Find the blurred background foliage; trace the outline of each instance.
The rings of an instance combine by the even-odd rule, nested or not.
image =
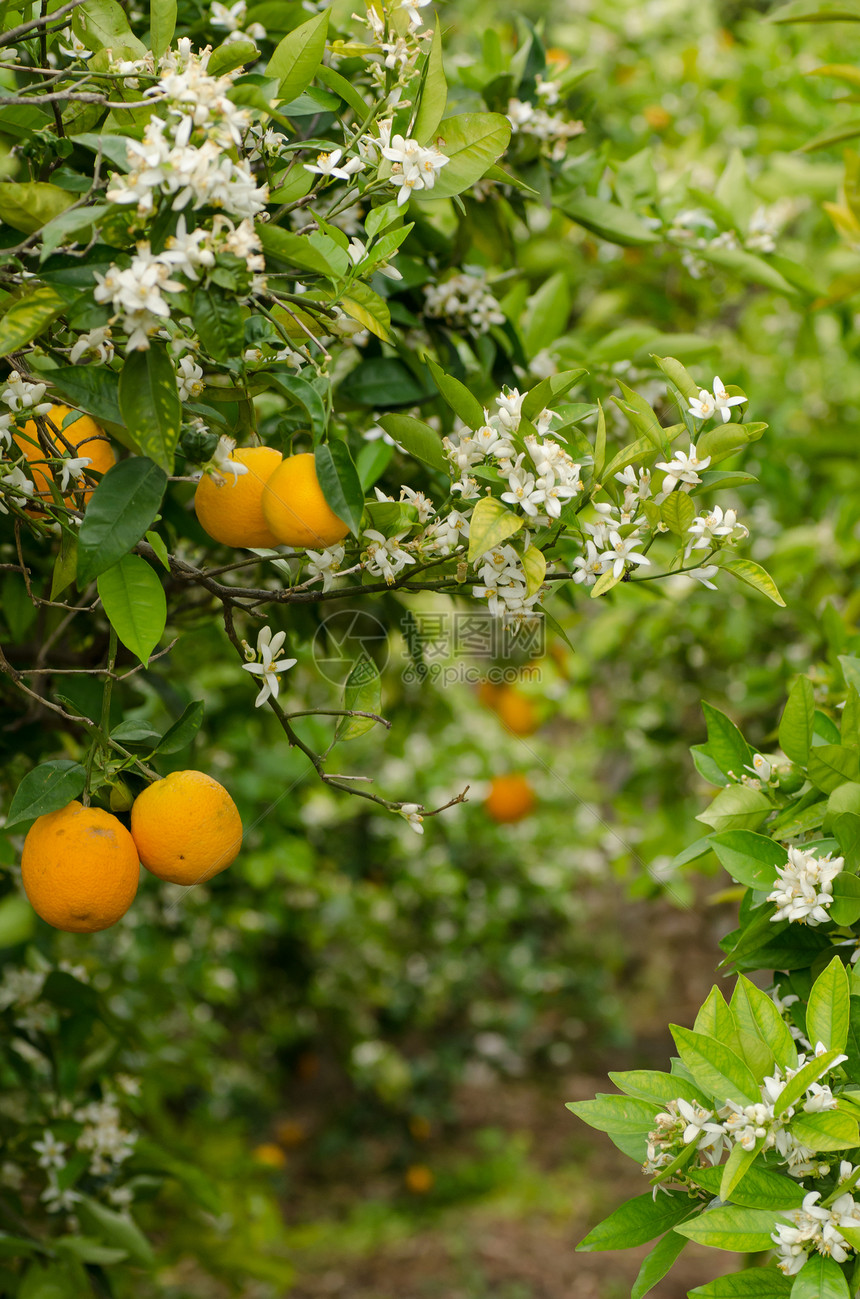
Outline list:
[[[552,1073],[567,1078],[634,1042],[643,989],[666,990],[622,925],[636,902],[681,913],[702,897],[694,875],[672,860],[693,840],[703,792],[686,750],[704,737],[701,698],[727,710],[767,753],[790,679],[811,666],[824,684],[856,641],[860,500],[860,261],[845,212],[843,145],[802,152],[806,143],[852,119],[844,85],[815,71],[858,55],[856,25],[777,25],[763,4],[554,0],[549,6],[520,0],[519,11],[540,29],[554,65],[575,72],[568,105],[586,126],[567,172],[571,190],[617,200],[660,235],[654,243],[618,245],[538,202],[517,203],[506,228],[497,228],[471,199],[457,232],[528,340],[529,359],[623,379],[656,402],[663,388],[649,355],[677,355],[705,387],[715,373],[748,394],[750,416],[770,426],[742,464],[762,485],[737,489],[737,505],[752,534],[752,554],[772,572],[788,606],[781,610],[738,585],[706,595],[683,579],[590,601],[580,588],[551,605],[573,648],[554,636],[540,664],[503,692],[403,678],[410,662],[401,636],[392,635],[382,705],[392,731],[353,742],[350,770],[373,772],[392,796],[434,803],[471,785],[470,802],[428,823],[420,840],[401,819],[378,816],[319,787],[250,701],[212,626],[190,615],[165,673],[138,674],[131,721],[163,723],[191,700],[182,663],[207,714],[194,748],[173,758],[175,767],[204,765],[231,790],[251,831],[231,871],[188,893],[146,877],[137,903],[116,929],[84,939],[36,927],[17,890],[15,837],[0,837],[0,1011],[10,1035],[48,1035],[54,1072],[81,1070],[81,1082],[130,1075],[137,1085],[122,1103],[142,1137],[130,1164],[162,1267],[150,1279],[122,1277],[115,1294],[212,1295],[212,1280],[245,1294],[284,1293],[294,1274],[278,1201],[298,1220],[341,1202],[325,1178],[361,1181],[370,1137],[383,1140],[387,1219],[479,1195],[525,1177],[515,1142],[446,1172],[427,1173],[426,1137],[455,1123],[457,1087],[507,1088]],[[527,29],[486,0],[455,0],[441,7],[453,93],[468,98],[495,67],[501,79]],[[495,825],[482,804],[493,775],[521,770],[537,792],[536,812],[515,825]],[[0,729],[4,801],[30,763],[27,718],[8,716]],[[4,639],[21,645],[38,630],[13,574],[2,582]],[[23,1059],[0,1047],[0,1126],[15,1121]],[[390,596],[387,622],[448,608]],[[41,1022],[16,977],[60,968],[40,990]],[[16,1149],[7,1147],[2,1204],[14,1204]],[[309,665],[294,690],[324,699],[327,686]],[[758,276],[731,254],[747,249],[773,271]],[[315,628],[310,615],[290,632],[309,647]],[[82,984],[94,1001],[84,1032],[79,1011]],[[536,305],[528,294],[551,270],[551,287]]]

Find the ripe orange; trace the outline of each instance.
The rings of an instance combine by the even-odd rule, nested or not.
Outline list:
[[[405,1177],[406,1186],[413,1194],[425,1194],[431,1190],[435,1181],[434,1175],[431,1169],[424,1165],[412,1165],[406,1170]]]
[[[60,810],[38,817],[26,836],[21,862],[22,880],[27,897],[38,915],[54,927],[69,932],[96,932],[115,924],[129,908],[136,894],[140,872],[137,849],[130,834],[115,816],[99,808],[82,806],[80,802],[74,801]]]
[[[286,1155],[278,1145],[273,1143],[264,1143],[254,1148],[253,1155],[255,1162],[274,1169],[282,1169],[287,1163]]]
[[[212,474],[204,474],[196,489],[194,507],[201,526],[215,540],[231,547],[272,547],[279,543],[264,519],[261,504],[264,486],[284,457],[274,448],[260,446],[240,448],[233,451],[230,458],[247,467],[248,472],[235,478],[228,470],[219,486]]]
[[[190,886],[208,880],[232,864],[241,847],[243,830],[238,810],[226,789],[204,772],[187,770],[173,773],[147,787],[136,799],[131,810],[131,833],[142,863],[149,871],[165,881]]]
[[[536,804],[536,799],[533,789],[525,776],[520,773],[513,773],[493,778],[489,794],[484,804],[485,809],[490,818],[500,824],[512,823],[521,820],[533,810]]]
[[[513,686],[507,684],[499,691],[495,704],[495,709],[504,725],[515,735],[526,736],[535,732],[540,724],[537,710],[532,699]]]
[[[58,432],[49,434],[59,456],[69,457],[65,443],[74,448],[76,457],[88,457],[91,461],[85,472],[91,469],[105,473],[116,463],[116,458],[103,430],[89,415],[77,414],[77,418],[63,429],[63,421],[71,412],[71,407],[55,403],[46,417]],[[50,485],[54,477],[51,468],[44,463],[46,456],[39,443],[38,429],[35,420],[29,420],[24,427],[23,433],[14,435],[15,442],[34,466],[32,472],[35,484],[35,495],[51,501]],[[74,502],[71,494],[63,499],[70,507]],[[85,492],[85,500],[89,501],[93,488]]]
[[[308,452],[286,458],[269,479],[263,492],[262,507],[264,518],[280,543],[303,548],[321,549],[331,546],[347,536],[350,528],[332,510],[326,501],[317,477],[314,456]]]

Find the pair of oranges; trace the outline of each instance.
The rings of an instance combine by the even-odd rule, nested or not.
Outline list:
[[[207,881],[229,866],[240,851],[243,831],[239,812],[225,787],[204,772],[189,770],[173,773],[144,789],[132,806],[130,832],[115,815],[96,807],[83,807],[77,800],[36,820],[25,838],[21,864],[22,880],[27,897],[37,914],[55,928],[71,932],[94,932],[114,925],[131,906],[137,891],[141,863],[158,878],[185,886]]]
[[[235,449],[230,458],[247,471],[235,477],[228,471],[222,476],[204,475],[197,488],[194,503],[198,519],[204,529],[214,540],[233,547],[271,547],[283,544],[303,548],[323,549],[345,539],[350,529],[329,507],[319,483],[313,454],[305,453],[284,457],[274,448],[261,446]]]

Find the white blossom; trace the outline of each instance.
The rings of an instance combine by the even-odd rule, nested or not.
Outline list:
[[[798,847],[789,847],[786,865],[775,867],[779,882],[766,900],[776,903],[777,909],[771,919],[774,923],[783,919],[815,926],[830,920],[827,909],[833,902],[833,880],[841,872],[844,862],[842,856],[832,859],[830,853],[820,858]]]
[[[719,412],[724,423],[731,417],[731,407],[745,403],[748,399],[742,395],[730,397],[719,377],[715,377],[713,381],[713,393],[706,390],[700,390],[698,398],[690,399],[689,404],[689,411],[696,418],[706,420]]]
[[[383,576],[388,585],[392,585],[397,575],[407,566],[416,562],[415,556],[411,555],[401,547],[400,543],[407,534],[405,531],[388,538],[376,530],[368,529],[363,534],[364,540],[371,539],[366,549],[365,564],[366,571],[373,575]]]
[[[696,485],[700,483],[699,471],[705,470],[710,464],[710,457],[699,459],[695,444],[691,443],[688,454],[678,450],[674,451],[672,462],[657,462],[656,468],[664,471],[665,475],[662,486],[665,493],[671,492],[679,482],[688,487]]]
[[[55,1139],[50,1129],[45,1131],[43,1139],[32,1143],[32,1148],[39,1154],[38,1165],[44,1169],[60,1169],[66,1166],[67,1161],[65,1155],[67,1143]]]
[[[277,700],[279,692],[279,674],[291,668],[297,663],[297,659],[278,659],[286,638],[286,633],[282,631],[273,635],[268,624],[259,631],[257,642],[257,654],[260,661],[241,665],[243,670],[262,678],[261,689],[255,702],[255,707],[260,707],[271,697]]]
[[[306,550],[308,564],[309,580],[314,581],[322,579],[323,583],[323,591],[328,591],[332,586],[339,569],[344,559],[345,549],[341,543],[318,551]]]
[[[404,817],[407,822],[416,833],[423,835],[424,831],[423,824],[423,818],[420,813],[421,811],[421,805],[413,803],[404,803],[398,810],[399,814]]]

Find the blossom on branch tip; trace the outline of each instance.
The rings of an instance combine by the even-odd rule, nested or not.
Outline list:
[[[279,674],[293,667],[297,662],[296,658],[279,660],[277,657],[283,647],[287,634],[282,631],[273,635],[269,626],[264,626],[259,633],[257,641],[257,652],[260,662],[244,663],[241,669],[262,678],[260,691],[255,702],[255,707],[260,707],[271,697],[277,700],[279,692]]]

